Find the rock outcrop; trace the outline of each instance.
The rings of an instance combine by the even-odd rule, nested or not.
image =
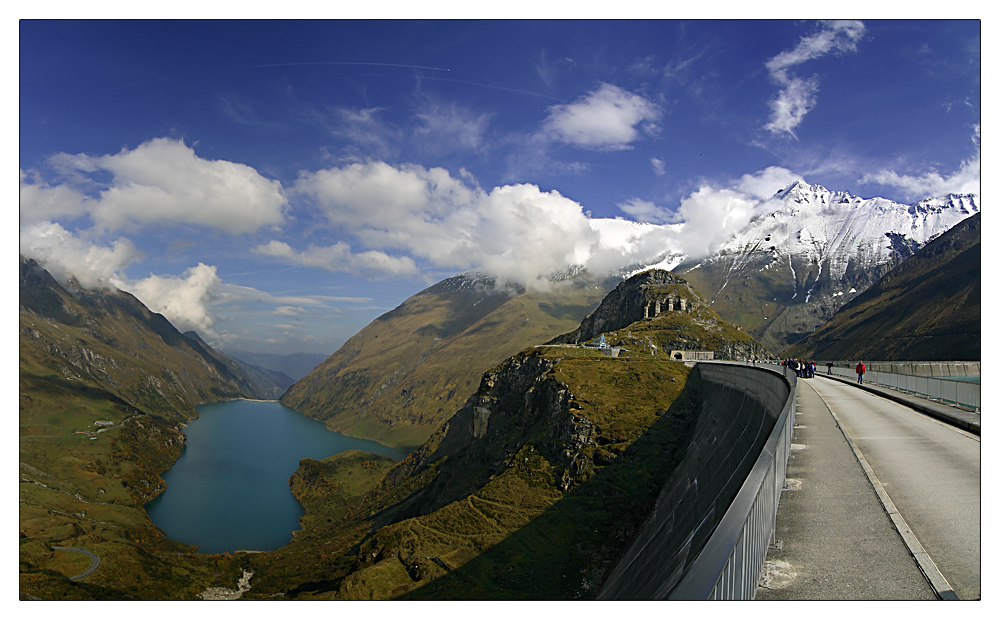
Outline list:
[[[715,359],[741,359],[770,357],[769,352],[759,343],[739,328],[725,322],[685,279],[671,272],[653,269],[635,275],[620,284],[608,294],[597,309],[583,320],[577,330],[553,339],[552,344],[583,344],[603,335],[608,346],[625,348],[632,352],[644,351],[652,355],[668,355],[671,350],[713,351]]]

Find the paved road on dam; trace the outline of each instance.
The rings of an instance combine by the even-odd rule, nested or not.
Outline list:
[[[981,480],[980,467],[981,445],[979,437],[858,388],[819,377],[799,381],[799,411],[795,441],[810,455],[789,466],[789,479],[799,491],[783,494],[779,511],[778,538],[787,537],[785,548],[768,554],[779,561],[774,589],[758,589],[758,599],[815,598],[897,599],[924,598],[916,589],[898,589],[900,581],[879,578],[887,568],[876,565],[892,555],[891,568],[908,573],[894,578],[912,583],[912,566],[923,560],[926,574],[928,556],[947,583],[939,581],[931,588],[962,599],[980,598],[981,540]],[[895,529],[902,529],[909,544],[907,557],[901,561],[898,549],[899,533],[893,542],[871,510],[871,495],[854,493],[845,496],[841,487],[858,478],[858,461],[876,494],[884,493],[880,503],[897,512]],[[843,527],[837,523],[824,521],[821,512],[848,509],[847,526],[837,537],[856,538],[866,531],[881,531],[868,545],[885,546],[878,559],[859,547],[849,553],[832,549],[809,550],[831,535],[822,529]],[[824,591],[820,584],[795,583],[795,573],[836,575],[840,565],[866,577],[839,590]],[[786,566],[792,578],[782,585],[781,566]],[[815,558],[831,555],[822,569]],[[840,474],[830,476],[829,468],[844,468]],[[853,471],[844,464],[852,458],[856,462]],[[802,479],[790,480],[794,470]],[[864,591],[870,577],[873,587]],[[851,442],[861,457],[854,456]],[[830,460],[821,462],[826,452]]]
[[[890,498],[934,563],[951,584],[959,598],[971,600],[980,596],[981,541],[981,445],[979,437],[916,412],[909,408],[841,383],[823,380],[809,382],[837,416],[846,431],[870,465]]]

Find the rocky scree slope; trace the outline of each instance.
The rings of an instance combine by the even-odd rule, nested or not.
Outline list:
[[[748,226],[725,243],[715,255],[696,263],[685,263],[673,268],[706,296],[723,319],[741,325],[770,350],[781,351],[825,323],[837,310],[923,246],[964,219],[980,211],[978,195],[949,195],[906,205],[881,198],[866,199],[799,181],[777,192],[775,196],[757,206],[757,213]]]
[[[966,219],[916,252],[913,257],[890,271],[872,286],[845,305],[822,327],[785,351],[787,356],[834,360],[876,359],[933,361],[942,360],[981,360],[981,217],[978,213]]]

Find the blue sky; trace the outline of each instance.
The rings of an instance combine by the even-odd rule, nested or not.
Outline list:
[[[979,192],[980,80],[980,21],[891,21],[509,21],[21,21],[19,27],[20,251],[43,262],[59,278],[75,277],[86,286],[112,284],[131,292],[183,330],[194,329],[223,348],[282,353],[299,351],[331,353],[368,322],[435,281],[470,268],[483,268],[503,280],[542,287],[548,274],[575,263],[599,270],[672,253],[695,257],[710,251],[745,222],[735,215],[796,179],[865,197],[880,196],[907,203],[952,192]]]

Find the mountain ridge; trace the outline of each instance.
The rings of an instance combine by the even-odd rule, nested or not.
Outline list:
[[[759,202],[749,224],[723,244],[714,255],[701,260],[684,262],[675,269],[701,291],[724,319],[741,325],[772,351],[781,351],[829,319],[843,304],[923,246],[964,219],[979,212],[979,197],[974,194],[951,194],[906,205],[883,198],[866,199],[798,181],[779,190],[771,199]]]
[[[816,359],[884,359],[916,361],[963,360],[979,360],[981,356],[980,302],[981,298],[981,217],[978,213],[961,222],[920,249],[910,259],[894,268],[873,285],[846,304],[824,325],[786,351],[783,355]]]

